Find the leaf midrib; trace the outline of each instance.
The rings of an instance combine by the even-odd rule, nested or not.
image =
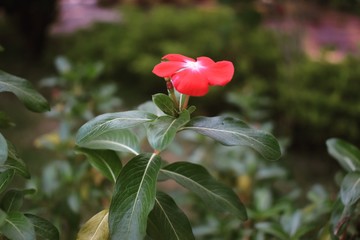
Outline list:
[[[233,204],[231,203],[226,199],[217,194],[215,194],[211,191],[210,191],[206,188],[200,184],[190,178],[187,177],[183,175],[179,174],[175,172],[164,169],[159,170],[165,172],[176,175],[181,178],[189,181],[189,180],[202,189],[211,194],[208,195],[212,195],[216,198],[221,199],[226,202],[228,206],[231,206],[231,208],[234,208],[238,211],[240,211],[235,207],[233,207]]]
[[[114,121],[119,120],[129,120],[127,121],[135,120],[141,122],[139,121],[145,122],[150,121],[153,119],[145,118],[127,118],[123,117],[125,118],[115,118],[108,121],[106,121],[98,125],[97,125],[91,130],[83,137],[78,140],[79,143],[83,141],[87,138],[96,136],[98,136],[94,133],[99,130],[98,129],[102,127],[106,124],[108,124]],[[102,134],[108,131],[103,131],[105,132],[101,132],[100,134]],[[116,130],[123,129],[127,129],[125,128],[120,128]],[[138,124],[140,124],[139,122]],[[134,126],[136,126],[135,124]]]
[[[198,127],[185,127],[180,130],[183,130],[192,129],[207,130],[220,132],[233,134],[242,136],[250,140],[254,140],[256,142],[260,144],[268,147],[267,145],[263,144],[259,141],[254,138],[249,137],[249,136],[238,132],[226,130],[214,128]]]
[[[116,182],[116,177],[113,172],[111,167],[106,160],[107,159],[105,159],[101,156],[97,155],[98,158],[102,160],[102,161],[105,165],[109,171],[111,175],[111,178],[112,176],[114,182]]]
[[[4,220],[7,222],[14,227],[14,228],[22,237],[22,239],[25,239],[25,237],[22,233],[20,229],[14,224],[12,223],[14,222],[12,222],[7,219]]]
[[[124,144],[119,143],[114,141],[108,140],[93,140],[89,142],[88,143],[79,145],[80,146],[82,146],[86,148],[87,145],[99,143],[108,143],[120,146],[126,149],[131,150],[129,151],[135,155],[139,155],[139,153],[137,151],[130,147]]]
[[[4,83],[5,85],[10,86],[10,90],[13,88],[19,92],[21,92],[23,96],[27,96],[27,97],[32,99],[32,102],[36,102],[38,98],[34,95],[30,93],[27,92],[29,91],[23,91],[22,88],[17,87],[16,85],[12,85],[5,81],[9,81],[10,80],[1,81],[1,79],[0,78],[0,83]],[[15,76],[13,76],[17,78],[17,81],[21,80],[22,81],[26,84],[25,80]],[[0,88],[1,92],[11,92],[8,90],[2,91]],[[28,87],[25,88],[30,89],[30,91],[32,91],[34,90]],[[13,92],[14,94],[18,96],[19,95]]]
[[[94,239],[94,235],[95,237],[97,233],[100,228],[100,227],[107,218],[109,213],[108,211],[103,217],[101,221],[98,225],[95,231],[90,240]]]
[[[174,119],[170,124],[163,134],[162,135],[161,139],[162,137],[162,141],[163,140],[167,134],[171,129],[171,128],[177,120],[178,119]]]
[[[360,182],[360,177],[354,184],[351,188],[349,192],[351,192],[349,193],[353,192],[356,187]],[[349,199],[352,200],[353,202],[353,199]],[[359,196],[358,198],[360,198]]]
[[[134,215],[135,208],[137,205],[137,199],[138,201],[140,191],[138,190],[136,196],[134,200],[134,204],[131,212],[128,225],[127,232],[128,233],[130,232],[130,228],[133,218],[133,213]],[[137,189],[141,189],[146,175],[147,175],[148,168],[149,168],[154,158],[155,158],[156,154],[152,154],[148,162],[144,171],[144,173],[140,182],[139,187],[139,188]]]
[[[177,239],[180,239],[177,233],[175,228],[172,223],[172,222],[166,213],[166,212],[163,208],[161,204],[156,197],[155,200],[158,204],[160,208],[165,216],[171,227],[171,228],[176,236]]]

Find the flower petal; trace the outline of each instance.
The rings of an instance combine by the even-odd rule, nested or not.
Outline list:
[[[215,62],[211,59],[207,57],[199,57],[197,58],[197,62],[199,62],[202,66],[207,67],[208,67],[212,66]]]
[[[177,91],[183,94],[185,94],[191,96],[201,96],[205,95],[208,91],[208,84],[206,79],[204,75],[201,73],[197,71],[192,71],[188,69],[185,69],[173,75],[172,80],[174,86]]]
[[[165,59],[169,61],[185,62],[186,60],[189,61],[196,61],[193,59],[180,54],[168,54],[166,55],[161,59]]]
[[[152,72],[158,76],[161,77],[170,77],[176,72],[182,68],[184,63],[180,62],[161,62],[155,66]]]
[[[234,68],[233,64],[229,61],[219,61],[214,64],[205,71],[204,72],[210,85],[218,85],[223,86],[230,82],[233,76],[234,72]]]

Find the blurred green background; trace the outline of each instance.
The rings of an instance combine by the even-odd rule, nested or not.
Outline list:
[[[36,88],[51,102],[52,110],[48,115],[37,115],[29,113],[9,95],[0,95],[0,107],[9,113],[18,127],[4,131],[10,140],[19,146],[34,175],[32,184],[38,185],[40,194],[30,205],[43,207],[42,212],[54,220],[61,230],[64,240],[73,238],[80,223],[107,204],[106,198],[109,194],[109,184],[84,164],[83,159],[74,153],[73,137],[80,125],[95,116],[104,112],[128,110],[150,100],[153,93],[167,92],[163,81],[150,72],[165,54],[178,53],[191,57],[208,56],[216,60],[231,60],[235,66],[235,77],[225,88],[213,88],[204,98],[191,98],[191,103],[197,106],[196,114],[211,116],[224,113],[234,114],[257,127],[268,129],[284,143],[284,157],[277,163],[264,163],[247,153],[222,154],[222,165],[204,153],[215,148],[203,139],[204,146],[189,146],[181,144],[193,136],[183,136],[173,150],[181,155],[178,149],[184,146],[197,156],[202,156],[216,175],[239,189],[240,194],[259,194],[266,198],[268,189],[276,200],[279,194],[288,195],[290,191],[278,193],[285,182],[278,183],[279,178],[286,181],[290,180],[304,192],[296,197],[300,204],[304,202],[305,194],[314,184],[321,183],[330,194],[338,189],[334,176],[340,169],[336,162],[327,155],[325,141],[333,137],[341,138],[360,146],[360,62],[359,53],[360,31],[360,5],[359,1],[323,0],[314,1],[266,0],[261,1],[211,0],[138,0],[134,1],[118,0],[36,0],[28,1],[0,0],[0,44],[4,50],[0,52],[0,63],[1,69],[32,81]],[[218,226],[219,232],[198,232],[199,239],[245,239],[233,230],[230,226]],[[279,167],[278,172],[273,177],[277,180],[266,187],[256,188],[256,179],[252,178],[263,169],[271,169]],[[204,217],[199,209],[193,216],[195,225]],[[225,157],[239,161],[237,169],[227,163]],[[184,200],[186,207],[193,209],[194,202],[190,197]],[[236,182],[242,180],[252,183],[244,189]],[[211,226],[213,219],[207,216],[207,226]],[[287,183],[285,189],[295,189]],[[219,154],[223,151],[219,149],[213,150]]]

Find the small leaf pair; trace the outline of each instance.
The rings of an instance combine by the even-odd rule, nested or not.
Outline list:
[[[344,169],[348,172],[343,179],[341,183],[340,190],[340,200],[336,201],[331,219],[333,233],[337,236],[342,236],[342,234],[346,234],[346,230],[352,219],[354,214],[353,213],[359,201],[360,197],[360,150],[353,145],[345,141],[340,139],[333,138],[326,141],[327,146],[329,154],[335,158]]]

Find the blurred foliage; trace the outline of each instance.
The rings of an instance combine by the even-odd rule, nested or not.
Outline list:
[[[250,32],[245,25],[238,21],[238,17],[231,8],[219,6],[207,9],[197,8],[179,8],[167,6],[159,6],[147,11],[128,6],[120,8],[123,15],[123,23],[110,25],[100,24],[91,29],[82,31],[68,38],[60,39],[57,46],[71,59],[77,60],[94,59],[101,59],[106,63],[105,76],[117,80],[120,86],[127,86],[124,95],[125,100],[131,100],[138,104],[146,100],[145,96],[152,94],[160,89],[164,88],[162,81],[151,73],[152,68],[159,62],[162,56],[168,53],[179,53],[195,57],[205,55],[217,60],[227,59],[236,62],[241,60],[238,53],[241,52],[246,55],[243,50],[248,48],[248,42],[252,42],[248,37],[244,37],[245,33],[258,38],[267,38],[271,36],[255,28]],[[214,94],[206,99],[216,105],[215,110],[224,107],[214,101]],[[260,48],[258,54],[249,54],[253,57],[263,59]],[[222,91],[218,88],[213,91]],[[220,95],[216,95],[217,100]]]
[[[91,29],[81,31],[72,36],[60,39],[57,46],[72,59],[79,61],[102,59],[107,65],[104,74],[107,78],[116,80],[120,88],[120,93],[129,105],[135,105],[145,101],[144,96],[152,94],[163,87],[162,82],[151,73],[153,67],[166,53],[180,53],[194,57],[205,55],[217,60],[227,59],[234,62],[236,70],[235,76],[229,88],[233,95],[233,101],[238,101],[236,105],[242,104],[241,98],[248,96],[248,100],[252,97],[253,110],[268,113],[251,120],[275,120],[276,130],[293,137],[295,142],[302,138],[321,145],[329,136],[337,136],[356,141],[360,131],[355,119],[360,118],[360,109],[358,108],[359,96],[356,92],[360,88],[358,78],[360,73],[356,67],[360,60],[353,57],[335,65],[324,61],[314,61],[307,59],[298,47],[299,36],[285,34],[281,36],[263,28],[259,23],[260,15],[256,18],[246,18],[247,14],[222,5],[211,8],[179,8],[161,5],[147,10],[126,6],[122,6],[123,20],[121,24],[99,24]],[[229,90],[214,88],[198,108],[211,114],[216,114],[232,107],[225,107],[224,92]],[[303,129],[310,133],[317,130],[317,136],[305,135]],[[257,13],[247,3],[246,11]],[[200,103],[194,99],[195,105]]]
[[[180,144],[201,141],[201,147],[192,146],[190,150],[191,154],[187,160],[198,164],[201,159],[202,164],[206,165],[212,174],[235,189],[239,196],[246,206],[249,216],[249,221],[243,222],[225,213],[220,215],[209,214],[205,206],[201,205],[195,196],[180,190],[174,192],[183,197],[182,207],[191,212],[193,229],[196,239],[212,239],[237,240],[249,239],[254,240],[277,239],[289,240],[310,239],[322,240],[357,239],[359,235],[359,174],[358,169],[360,161],[360,150],[349,143],[339,139],[329,139],[327,143],[329,152],[344,168],[348,172],[345,176],[343,171],[339,171],[335,176],[339,191],[336,193],[317,183],[312,182],[309,189],[299,185],[292,174],[283,162],[273,162],[265,161],[254,152],[240,147],[228,147],[213,143],[212,141],[186,132],[178,140]],[[272,128],[270,124],[259,126],[267,131]],[[286,152],[287,141],[283,140],[283,151]],[[292,161],[291,157],[285,155],[286,161]]]
[[[307,144],[313,143],[322,144],[328,136],[337,136],[358,141],[360,132],[357,120],[360,116],[359,99],[359,58],[351,57],[340,63],[334,64],[323,61],[311,61],[300,52],[291,48],[297,36],[277,36],[259,25],[261,18],[252,8],[248,19],[232,8],[222,6],[206,9],[160,6],[146,11],[122,6],[123,20],[121,24],[98,24],[93,28],[81,31],[71,36],[52,40],[54,44],[53,53],[65,53],[72,61],[62,58],[56,59],[57,76],[45,80],[41,83],[51,89],[53,110],[48,116],[58,124],[56,129],[36,140],[36,146],[55,152],[53,159],[43,170],[43,177],[32,179],[42,192],[33,198],[39,205],[47,207],[37,211],[52,214],[54,223],[62,226],[64,233],[74,236],[86,211],[96,212],[108,204],[104,199],[108,185],[106,180],[96,173],[73,151],[75,130],[84,122],[99,114],[120,107],[120,100],[114,96],[118,92],[131,104],[137,104],[143,101],[147,94],[156,92],[163,86],[163,82],[151,74],[152,67],[160,61],[161,56],[171,52],[194,56],[206,55],[217,60],[227,59],[234,62],[237,71],[226,95],[226,88],[214,89],[199,106],[199,110],[213,113],[235,109],[225,106],[225,96],[236,108],[240,108],[244,117],[261,123],[273,118],[276,131],[280,131],[291,138]],[[194,230],[199,239],[269,239],[265,237],[290,239],[289,234],[304,239],[326,239],[330,212],[334,211],[332,220],[340,219],[345,206],[321,186],[316,185],[306,193],[295,183],[287,169],[283,166],[263,161],[245,149],[233,148],[229,151],[204,140],[202,147],[195,150],[190,160],[196,162],[203,154],[216,175],[238,191],[242,199],[250,209],[250,221],[244,224],[225,216],[219,221],[200,206],[191,197],[188,202],[197,226]],[[345,219],[351,234],[355,234],[357,221]],[[104,79],[116,80],[117,84],[102,84]],[[353,216],[358,216],[358,208],[352,208]],[[14,124],[6,120],[9,126]],[[309,197],[304,201],[304,194]],[[316,230],[320,235],[313,235]]]
[[[0,210],[0,239],[41,239],[59,239],[59,233],[56,227],[49,221],[32,213],[39,213],[36,208],[25,209],[24,205],[29,201],[28,197],[36,195],[37,189],[32,187],[19,188],[17,182],[19,177],[27,180],[26,183],[30,182],[31,175],[27,165],[21,157],[17,149],[5,136],[0,133]],[[49,110],[49,105],[46,99],[40,93],[35,90],[29,81],[0,70],[0,93],[9,92],[15,95],[24,105],[29,110],[35,112],[44,112]],[[0,111],[0,130],[15,126],[15,124],[6,112]]]
[[[312,62],[304,60],[286,68],[284,67],[281,72],[283,76],[277,83],[277,88],[278,94],[276,106],[278,113],[286,119],[294,124],[300,130],[294,134],[305,131],[308,132],[307,139],[312,135],[312,130],[316,130],[320,136],[313,136],[316,140],[322,140],[321,136],[338,136],[348,139],[359,140],[360,132],[360,127],[356,119],[360,119],[360,107],[359,103],[360,99],[358,92],[360,88],[360,83],[358,80],[360,76],[360,72],[356,67],[359,63],[360,59],[354,58],[349,58],[343,62],[338,64],[333,64],[325,62]]]
[[[196,239],[226,239],[230,240],[241,239],[318,239],[318,233],[325,225],[328,218],[334,201],[324,187],[315,184],[308,192],[297,184],[286,167],[280,162],[274,162],[264,161],[257,153],[241,147],[228,147],[216,144],[204,138],[200,139],[196,136],[185,133],[179,141],[202,142],[201,147],[193,147],[191,155],[188,160],[195,163],[204,158],[202,162],[215,175],[228,185],[234,188],[247,208],[249,220],[244,223],[226,214],[218,216],[207,213],[206,208],[198,203],[193,196],[187,194],[185,198],[185,205],[192,214],[192,218]],[[267,131],[272,127],[266,124],[261,127]],[[286,148],[286,141],[283,141],[283,152]]]
[[[108,204],[107,197],[110,193],[110,186],[108,181],[96,171],[92,171],[87,161],[83,161],[84,157],[76,154],[75,145],[75,133],[79,126],[97,114],[112,110],[121,106],[121,100],[115,96],[117,88],[112,84],[102,84],[98,86],[96,82],[101,76],[104,66],[101,62],[87,63],[73,63],[63,56],[55,58],[55,66],[58,72],[56,76],[43,79],[40,84],[50,90],[52,109],[48,114],[48,121],[56,121],[56,126],[54,130],[41,136],[35,140],[35,146],[51,153],[52,159],[48,159],[48,163],[42,167],[42,172],[41,176],[33,179],[33,184],[42,190],[36,199],[37,206],[46,206],[46,212],[51,215],[53,220],[62,230],[62,239],[74,239],[83,220],[88,218],[94,211],[98,211]]]

